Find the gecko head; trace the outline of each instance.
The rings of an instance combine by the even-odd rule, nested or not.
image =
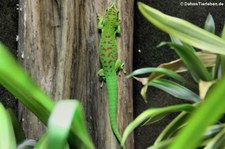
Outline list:
[[[106,11],[106,13],[104,17],[104,25],[106,26],[110,26],[110,28],[115,28],[115,31],[118,26],[120,21],[119,18],[119,11],[116,3],[114,2],[115,3],[111,3],[111,4]]]
[[[118,13],[118,8],[116,2],[112,2],[110,5],[109,9],[111,9],[111,11],[117,11]]]
[[[116,27],[118,26],[119,18],[119,12],[116,2],[113,2],[113,4],[112,2],[106,11],[105,22],[108,22],[105,24],[110,24],[110,26]]]
[[[109,13],[118,14],[119,11],[117,6],[116,2],[112,2],[108,8],[106,9],[106,13]]]

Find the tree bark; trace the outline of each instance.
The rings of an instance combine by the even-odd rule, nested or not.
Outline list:
[[[21,62],[32,77],[42,88],[42,89],[56,101],[59,99],[79,99],[82,103],[84,108],[89,130],[96,148],[113,148],[111,149],[120,148],[112,132],[109,121],[107,95],[105,86],[101,89],[97,72],[100,67],[98,55],[98,44],[100,35],[97,29],[97,14],[103,15],[105,10],[109,5],[110,1],[100,0],[78,0],[74,1],[66,0],[20,0],[20,4],[21,10],[19,14],[19,54]],[[125,64],[125,68],[127,72],[131,72],[132,68],[133,32],[133,1],[117,1],[120,10],[121,26],[121,35],[118,39],[118,49],[119,57]],[[125,75],[121,74],[118,78],[119,82],[118,113],[118,125],[121,133],[133,117],[132,81],[125,79]],[[45,128],[30,112],[20,104],[19,109],[20,116],[25,131],[28,138],[39,139]],[[127,148],[133,149],[133,135],[127,141]]]

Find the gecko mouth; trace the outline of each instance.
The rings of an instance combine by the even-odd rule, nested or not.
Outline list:
[[[118,10],[116,2],[112,2],[110,5],[109,10],[115,11],[119,11]]]

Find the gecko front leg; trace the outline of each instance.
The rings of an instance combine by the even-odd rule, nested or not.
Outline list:
[[[98,14],[98,29],[103,29],[104,24],[103,26],[103,19],[104,21],[103,16],[99,16]]]

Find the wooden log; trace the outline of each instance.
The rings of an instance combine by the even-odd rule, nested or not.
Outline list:
[[[98,44],[100,35],[97,29],[97,14],[103,14],[105,10],[109,5],[110,1],[89,0],[71,1],[67,0],[61,1],[43,0],[20,0],[20,5],[21,9],[19,17],[19,54],[21,62],[33,78],[42,88],[49,95],[53,97],[56,101],[59,99],[79,99],[82,103],[88,123],[89,130],[96,148],[113,148],[111,149],[120,148],[112,132],[109,121],[107,96],[106,87],[100,88],[100,83],[97,72],[100,67],[98,55]],[[127,72],[131,72],[132,68],[133,34],[133,0],[129,1],[118,1],[118,5],[120,10],[121,26],[122,30],[121,35],[118,39],[119,58],[125,63],[125,68]],[[118,125],[121,133],[133,117],[132,84],[131,80],[124,79],[126,75],[122,74],[118,77],[119,83],[118,116]],[[20,116],[23,121],[23,127],[28,137],[38,139],[45,129],[36,118],[36,117],[20,104],[19,109]],[[133,149],[133,135],[127,141],[127,148]]]

